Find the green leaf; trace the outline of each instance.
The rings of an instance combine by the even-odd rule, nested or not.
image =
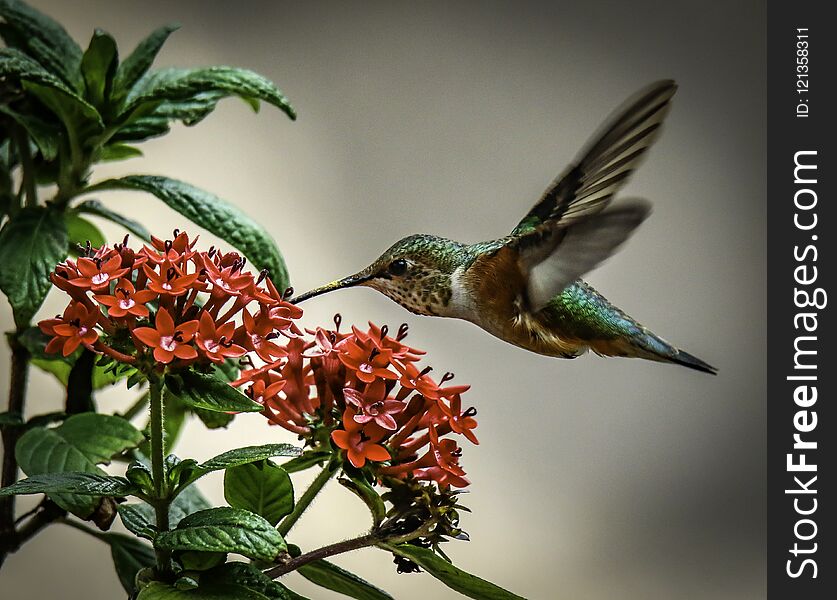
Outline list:
[[[76,212],[94,215],[119,225],[140,239],[146,241],[150,241],[150,234],[146,228],[140,223],[110,210],[99,201],[90,199],[78,204],[75,208]]]
[[[202,574],[201,579],[202,583],[209,583],[213,584],[233,581],[237,584],[259,593],[273,600],[294,600],[305,599],[293,593],[283,585],[271,579],[260,570],[253,563],[229,562]]]
[[[31,139],[39,149],[44,160],[51,161],[57,157],[60,142],[61,130],[54,125],[43,120],[33,115],[22,114],[13,110],[6,105],[0,104],[0,112],[4,113],[13,119],[25,129]]]
[[[119,417],[90,413],[70,416],[61,426],[49,429],[42,427],[34,427],[21,436],[15,448],[16,457],[22,470],[30,477],[50,473],[85,472],[97,475],[107,475],[95,464],[109,461],[111,457],[139,444],[143,438],[142,434],[127,421]],[[96,508],[99,499],[63,494],[49,495],[57,504],[82,518],[88,517]]]
[[[49,276],[56,264],[66,257],[68,243],[64,217],[56,210],[45,207],[28,207],[21,210],[0,232],[0,289],[5,293],[14,312],[15,322],[18,327],[26,326],[43,302],[51,286]]]
[[[121,101],[147,71],[170,34],[178,29],[179,25],[170,24],[159,28],[146,37],[118,67],[114,81],[114,89],[113,98],[114,102]]]
[[[76,89],[80,89],[79,67],[82,57],[82,50],[59,23],[18,0],[0,0],[0,15],[8,26],[16,33],[15,39],[19,41],[23,50],[52,73],[63,79],[65,83]],[[7,43],[12,46],[11,40],[6,39]]]
[[[282,518],[294,509],[294,492],[290,478],[284,470],[268,460],[256,462],[229,468],[225,471],[224,482],[224,497],[230,506],[247,510],[259,515],[275,526]]]
[[[111,138],[111,142],[139,142],[166,134],[170,131],[169,122],[168,118],[154,115],[153,114],[132,121],[131,123],[121,126],[114,134]]]
[[[216,456],[198,465],[195,470],[201,476],[212,471],[222,470],[278,456],[297,456],[301,450],[290,444],[267,444],[267,445],[243,447],[231,450]]]
[[[408,544],[393,545],[381,545],[394,554],[410,559],[450,588],[464,595],[477,600],[521,600],[523,598],[489,582],[466,572],[456,567],[436,554],[432,550]]]
[[[50,110],[60,117],[70,132],[74,131],[79,123],[83,120],[89,121],[100,128],[104,126],[101,117],[96,109],[82,98],[78,93],[69,87],[65,83],[34,60],[14,48],[0,48],[0,77],[15,77],[32,85],[24,87],[35,94]]]
[[[158,548],[173,550],[188,550],[210,552],[226,552],[237,553],[253,559],[272,561],[286,546],[282,537],[271,524],[261,517],[245,510],[225,507],[220,507],[197,512],[184,518],[174,530],[158,534],[155,543]]]
[[[377,528],[383,521],[386,517],[387,512],[382,498],[367,481],[358,477],[353,477],[349,478],[341,477],[338,480],[342,485],[351,491],[356,495],[366,504],[370,511],[373,521],[373,528]]]
[[[320,586],[358,600],[394,600],[391,595],[350,572],[334,564],[324,560],[317,560],[301,567],[297,570],[303,577]]]
[[[264,101],[275,106],[284,112],[292,119],[296,118],[295,112],[287,99],[273,83],[264,77],[250,70],[223,66],[192,69],[164,69],[148,74],[139,82],[128,96],[119,117],[129,120],[134,112],[146,110],[160,101],[180,102],[192,100],[197,94],[215,93],[225,96],[236,96],[247,99]]]
[[[23,479],[9,486],[0,489],[0,496],[39,494],[71,494],[101,496],[124,496],[135,491],[134,487],[126,478],[103,475],[87,472],[63,472],[61,473],[48,473]]]
[[[223,239],[242,252],[254,265],[257,269],[268,268],[275,286],[281,290],[289,285],[288,275],[283,258],[274,241],[262,226],[245,215],[237,208],[216,196],[180,181],[158,176],[135,175],[116,179],[107,180],[88,188],[89,191],[122,189],[144,191],[155,195],[170,207],[201,227]]]
[[[153,581],[141,590],[136,600],[271,600],[266,596],[242,586],[231,583],[218,583],[210,585],[200,586],[194,589],[186,590],[180,590],[173,586],[157,581]]]
[[[293,473],[305,470],[313,466],[322,466],[331,456],[330,452],[326,450],[307,450],[299,456],[286,462],[281,465],[284,470],[289,473]]]
[[[102,148],[97,159],[101,162],[111,162],[124,160],[143,156],[143,152],[139,148],[125,144],[115,143],[106,146]]]
[[[130,532],[139,537],[152,540],[156,532],[154,525],[154,508],[145,503],[124,503],[117,506],[118,513],[124,525]]]
[[[108,102],[111,91],[113,80],[118,64],[118,52],[116,42],[110,34],[99,29],[96,29],[82,58],[81,65],[81,71],[85,84],[87,99],[95,106],[101,109]]]
[[[262,410],[262,406],[237,390],[216,375],[206,374],[185,370],[177,374],[167,374],[165,378],[166,388],[188,406],[218,412],[257,412]]]
[[[112,558],[117,575],[124,589],[129,595],[134,593],[136,576],[139,571],[155,565],[155,553],[151,546],[132,537],[116,533],[105,533],[98,537],[110,545]]]
[[[216,412],[198,408],[192,408],[192,413],[199,418],[204,425],[209,429],[226,428],[236,416],[233,414]]]
[[[88,240],[93,248],[98,248],[107,244],[105,237],[94,224],[79,216],[74,212],[68,212],[65,216],[65,221],[67,229],[67,235],[70,249],[75,249],[77,245],[84,248]]]
[[[153,507],[146,503],[125,503],[118,505],[117,509],[125,527],[137,536],[152,540],[156,531],[155,520],[155,513]],[[193,513],[211,508],[209,502],[201,495],[196,486],[191,485],[179,493],[170,505],[169,516],[169,529],[177,526],[183,518]]]

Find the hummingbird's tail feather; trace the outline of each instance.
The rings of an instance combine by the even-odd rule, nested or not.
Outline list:
[[[704,361],[689,353],[677,348],[661,338],[642,327],[628,336],[610,340],[594,341],[590,343],[591,350],[600,355],[634,357],[663,362],[673,363],[706,373],[716,375],[718,370]]]

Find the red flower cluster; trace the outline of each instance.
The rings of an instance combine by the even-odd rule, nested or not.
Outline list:
[[[387,328],[371,324],[366,332],[353,327],[350,333],[339,333],[339,317],[336,330],[317,329],[309,332],[314,340],[292,339],[285,345],[287,355],[262,367],[245,371],[233,385],[250,385],[246,392],[264,407],[264,413],[272,422],[307,438],[318,427],[329,427],[331,439],[355,468],[370,466],[378,478],[411,476],[416,479],[434,481],[442,488],[468,486],[468,481],[459,463],[461,451],[455,440],[443,436],[460,433],[476,445],[474,409],[462,410],[461,394],[470,386],[441,387],[453,376],[447,373],[438,384],[429,376],[430,368],[419,370],[416,363],[424,353],[401,343],[407,332],[406,324],[402,326],[395,338],[388,336]]]
[[[81,346],[144,370],[212,364],[235,358],[245,370],[233,384],[261,404],[269,421],[319,444],[331,444],[357,469],[368,467],[382,483],[391,478],[433,481],[442,489],[469,485],[459,461],[461,450],[450,434],[463,435],[476,445],[474,409],[462,410],[461,396],[470,386],[444,386],[453,376],[447,373],[438,383],[416,365],[424,353],[403,343],[408,328],[404,324],[392,338],[385,327],[369,326],[369,330],[340,333],[338,316],[335,330],[318,329],[305,335],[294,322],[303,314],[278,291],[264,271],[256,277],[243,269],[246,260],[234,252],[198,251],[185,233],[175,231],[174,240],[152,239],[152,245],[135,252],[127,246],[127,240],[110,248],[88,249],[85,256],[59,264],[50,279],[72,298],[63,315],[39,323],[41,330],[52,337],[45,350],[69,355]]]
[[[186,233],[175,231],[174,240],[152,239],[152,244],[136,252],[127,246],[127,240],[110,248],[88,249],[85,256],[59,264],[51,276],[52,283],[72,298],[63,315],[39,323],[43,333],[53,336],[46,348],[47,352],[62,352],[65,357],[82,346],[132,365],[143,359],[163,365],[187,366],[196,362],[220,363],[229,358],[239,358],[252,351],[270,362],[286,355],[285,349],[271,341],[280,334],[294,338],[302,333],[293,321],[301,316],[302,311],[286,301],[264,272],[257,277],[243,269],[246,260],[235,252],[223,253],[214,249],[201,253],[194,249],[197,239],[190,241]],[[127,343],[119,344],[119,333],[128,330]]]

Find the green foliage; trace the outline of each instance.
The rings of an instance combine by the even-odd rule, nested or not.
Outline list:
[[[274,241],[261,225],[245,215],[238,209],[215,195],[180,181],[160,176],[134,175],[116,179],[109,179],[91,187],[89,191],[112,190],[130,190],[143,191],[153,194],[174,210],[205,229],[227,241],[240,251],[259,269],[268,269],[277,288],[281,290],[289,285],[287,270],[281,254]]]
[[[303,577],[316,584],[327,589],[337,592],[358,600],[394,600],[391,595],[350,572],[326,560],[317,560],[299,568],[298,571]]]
[[[271,561],[286,547],[281,535],[263,518],[249,511],[226,507],[218,507],[197,512],[183,518],[174,530],[158,534],[154,546],[169,550],[184,550],[206,552],[225,552],[236,553],[254,559]]]
[[[116,572],[122,586],[129,595],[134,593],[137,574],[140,570],[154,566],[155,556],[153,548],[148,544],[129,536],[115,533],[107,533],[100,536],[102,540],[109,544]]]
[[[383,546],[394,554],[412,561],[450,588],[464,595],[477,600],[523,600],[521,597],[480,578],[470,574],[456,567],[429,549],[409,544],[401,544],[394,546]]]
[[[359,477],[341,477],[338,481],[362,500],[368,506],[373,522],[373,528],[377,528],[383,521],[386,517],[386,508],[383,500],[379,494],[374,489],[370,483]]]
[[[230,386],[227,382],[214,374],[205,374],[189,370],[185,370],[179,373],[166,375],[165,381],[166,389],[176,396],[187,406],[217,412],[257,412],[262,410],[262,406]]]
[[[227,469],[278,456],[294,456],[299,453],[299,449],[289,444],[267,444],[267,445],[238,448],[221,454],[190,469],[183,485],[188,485],[210,472]]]
[[[88,214],[96,216],[119,225],[135,236],[144,241],[150,241],[151,236],[147,229],[140,223],[124,216],[111,210],[98,201],[93,199],[83,201],[76,206],[76,212],[84,214]]]
[[[274,526],[294,508],[294,492],[290,478],[285,470],[268,460],[263,460],[226,469],[224,479],[224,496],[230,506],[250,511],[261,516]]]
[[[66,256],[68,247],[66,227],[62,213],[48,207],[26,207],[0,231],[0,288],[7,297],[13,310],[16,324],[21,328],[27,324],[43,301],[51,285],[48,276],[56,264]]]
[[[57,503],[57,499],[65,494],[70,494],[100,496],[123,496],[134,492],[136,488],[125,478],[103,475],[87,472],[57,472],[33,476],[19,481],[0,490],[0,496],[36,494],[44,493],[49,494]]]
[[[79,66],[82,58],[81,48],[72,39],[61,25],[19,0],[0,0],[0,15],[8,27],[4,28],[2,36],[7,45],[22,50],[51,71],[62,78],[67,85],[76,89],[80,88]]]
[[[109,462],[112,457],[138,445],[145,438],[131,424],[119,417],[90,413],[85,413],[70,417],[61,425],[55,428],[33,427],[20,438],[16,446],[15,454],[20,468],[30,477],[49,474],[75,474],[78,489],[56,489],[52,492],[44,490],[61,507],[83,518],[90,517],[98,504],[98,499],[77,494],[99,494],[100,492],[83,489],[80,472],[101,476],[107,475],[96,464]],[[114,489],[108,492],[101,491],[101,495],[121,495],[127,491]],[[72,485],[69,480],[63,485]],[[110,481],[116,488],[116,482]]]

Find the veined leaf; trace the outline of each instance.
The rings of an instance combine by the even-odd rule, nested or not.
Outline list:
[[[297,570],[303,577],[320,586],[358,600],[394,600],[391,595],[350,572],[326,560],[317,560],[301,567]]]
[[[106,32],[96,29],[83,56],[81,64],[81,70],[86,90],[86,96],[92,104],[100,109],[108,102],[118,63],[118,52],[116,43],[112,36]]]
[[[49,429],[42,427],[32,427],[18,441],[15,452],[20,468],[30,477],[52,473],[83,472],[101,476],[107,475],[95,464],[109,462],[111,457],[137,445],[144,439],[141,433],[128,422],[120,417],[91,413],[70,416],[61,426]],[[59,505],[82,518],[89,516],[98,504],[98,499],[55,492],[49,496]]]
[[[137,536],[152,540],[156,530],[154,509],[148,503],[140,503],[120,504],[117,509],[125,527]],[[183,518],[196,512],[212,508],[210,504],[198,490],[195,485],[190,485],[177,495],[170,505],[169,516],[169,529],[175,528]]]
[[[121,101],[147,71],[170,34],[178,29],[180,25],[170,24],[157,29],[143,40],[139,44],[134,50],[118,67],[114,81],[114,89],[113,98],[114,102]]]
[[[161,101],[170,101],[177,102],[190,100],[197,94],[218,93],[228,96],[238,96],[245,99],[260,100],[270,103],[284,112],[292,119],[296,118],[295,112],[287,99],[271,81],[250,70],[223,66],[192,69],[164,69],[147,74],[134,88],[128,96],[120,115],[125,121],[130,120],[134,113],[149,111],[149,104],[153,109],[154,103]]]
[[[104,126],[101,117],[96,109],[82,98],[78,93],[69,87],[65,83],[34,60],[18,50],[13,48],[0,48],[0,76],[15,77],[33,85],[31,89],[48,108],[58,115],[69,129],[75,129],[78,124],[77,119],[82,118],[101,128]]]
[[[0,112],[4,113],[12,118],[26,130],[30,138],[38,148],[44,160],[51,161],[56,158],[59,149],[61,132],[57,127],[33,115],[21,114],[9,108],[8,106],[0,104]]]
[[[267,459],[226,469],[224,476],[224,496],[230,506],[247,510],[259,515],[275,526],[281,519],[292,511],[294,506],[294,491],[289,475],[281,468]]]
[[[201,227],[220,237],[242,252],[254,265],[257,269],[267,268],[277,289],[285,289],[289,284],[287,270],[281,254],[274,241],[264,228],[243,213],[237,208],[218,197],[180,181],[158,176],[135,175],[116,179],[105,180],[87,189],[88,191],[124,189],[142,191],[155,195],[170,207]]]
[[[0,488],[0,496],[39,494],[75,494],[89,496],[124,496],[135,491],[134,486],[125,478],[86,472],[60,472],[56,473],[47,473],[26,478],[4,488]]]
[[[271,579],[260,570],[253,563],[233,562],[228,562],[202,574],[200,582],[213,584],[233,581],[237,584],[264,595],[272,600],[307,600],[294,593],[278,582]]]
[[[269,522],[249,511],[225,507],[220,507],[197,512],[185,517],[174,530],[158,534],[155,541],[156,547],[172,550],[187,550],[206,552],[228,552],[241,554],[249,558],[272,561],[286,546],[282,537]]]
[[[27,325],[42,303],[51,286],[49,276],[56,264],[66,257],[67,249],[67,234],[63,216],[60,212],[48,207],[28,207],[21,210],[0,232],[0,289],[5,293],[14,312],[15,322],[19,328]]]
[[[16,33],[15,40],[6,39],[8,46],[15,46],[14,41],[22,45],[21,49],[47,68],[51,73],[63,79],[65,83],[77,90],[81,90],[81,81],[79,70],[82,57],[81,49],[60,24],[19,0],[0,0],[0,17]]]
[[[246,587],[231,583],[216,583],[187,590],[180,590],[173,586],[158,581],[154,581],[143,587],[136,600],[271,600],[270,598]]]
[[[477,600],[526,600],[521,597],[480,578],[470,574],[456,567],[436,554],[432,550],[408,544],[393,545],[381,545],[394,554],[410,559],[450,588],[464,595]]]
[[[150,241],[150,234],[146,228],[140,223],[110,210],[99,201],[90,199],[78,204],[75,208],[76,212],[90,214],[96,216],[120,225],[128,231],[142,240],[146,241]]]
[[[199,373],[187,370],[177,374],[167,374],[165,378],[166,388],[188,406],[218,412],[257,412],[262,410],[262,406],[234,388],[227,382],[214,375]]]
[[[188,485],[208,473],[255,462],[278,456],[297,456],[301,450],[289,444],[268,444],[266,445],[245,447],[231,450],[216,456],[194,467],[186,481]]]

